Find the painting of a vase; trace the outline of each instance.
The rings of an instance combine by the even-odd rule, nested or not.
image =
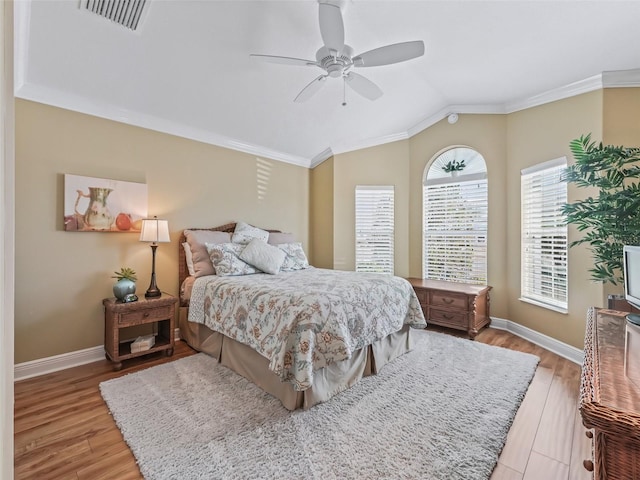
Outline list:
[[[65,197],[64,220],[64,229],[68,231],[89,232],[140,232],[142,219],[147,217],[147,188],[146,184],[65,174]]]
[[[75,205],[75,215],[81,215],[77,208],[79,202],[82,197],[89,198],[89,204],[86,211],[83,216],[84,225],[90,229],[95,230],[110,230],[115,218],[112,215],[107,205],[107,199],[109,195],[113,190],[111,188],[89,187],[89,195],[77,189],[77,197]]]

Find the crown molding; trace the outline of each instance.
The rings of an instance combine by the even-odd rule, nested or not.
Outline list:
[[[331,148],[327,148],[318,154],[314,157],[312,159],[309,166],[312,169],[319,165],[333,156],[334,154]]]
[[[603,72],[603,84],[604,88],[617,88],[636,87],[640,87],[640,69],[635,69],[631,70]]]
[[[117,107],[101,102],[90,101],[81,96],[69,94],[37,85],[24,83],[15,89],[15,97],[98,117],[134,126],[148,129],[193,140],[287,163],[308,168],[310,164],[310,159],[285,153],[250,144],[200,129],[195,128],[176,122],[126,109]]]
[[[603,88],[602,74],[598,74],[591,77],[560,87],[523,99],[504,103],[505,113],[512,113],[559,100],[568,98],[593,91]]]

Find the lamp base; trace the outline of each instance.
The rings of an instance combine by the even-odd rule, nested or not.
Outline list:
[[[162,292],[158,289],[157,288],[153,289],[150,288],[145,294],[145,298],[151,298],[160,297],[162,294]]]
[[[148,289],[145,294],[145,298],[150,298],[161,297],[162,293],[156,284],[155,263],[157,245],[152,243],[151,247],[152,251],[152,268],[151,281]]]

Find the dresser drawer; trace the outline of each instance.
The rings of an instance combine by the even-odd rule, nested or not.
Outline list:
[[[427,320],[427,323],[431,322],[440,325],[446,326],[461,327],[462,329],[466,329],[468,324],[468,314],[463,312],[441,309],[430,307]]]
[[[163,306],[165,307],[149,308],[131,312],[121,313],[118,318],[118,323],[121,324],[133,325],[169,319],[172,315],[172,306]]]
[[[429,305],[432,306],[452,308],[457,310],[468,311],[467,295],[459,294],[448,292],[430,291],[430,296]]]

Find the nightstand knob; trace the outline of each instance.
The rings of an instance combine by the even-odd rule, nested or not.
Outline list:
[[[143,315],[144,319],[145,318],[149,317],[150,313],[149,312],[145,312]]]

